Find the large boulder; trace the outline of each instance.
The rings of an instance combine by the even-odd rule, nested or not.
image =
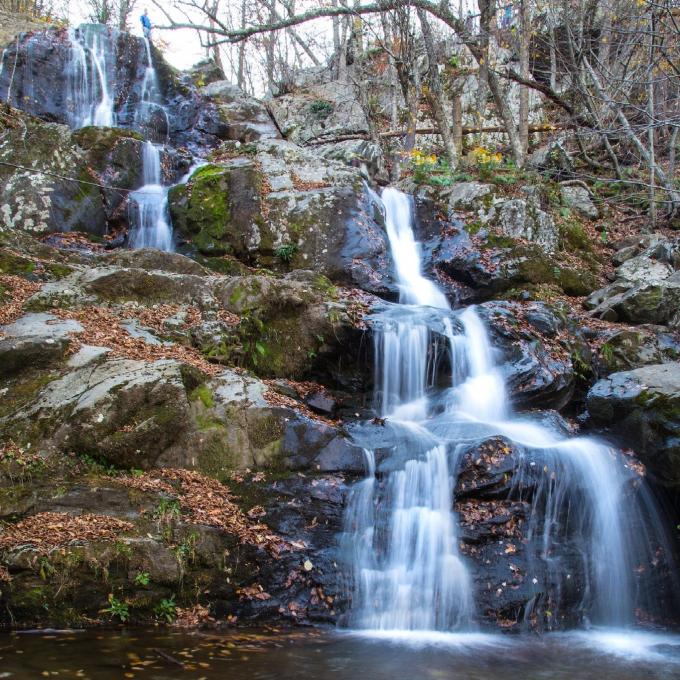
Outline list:
[[[225,126],[226,130],[216,129],[216,133],[220,133],[221,138],[247,143],[260,139],[277,138],[281,136],[266,108],[261,102],[247,95],[237,87],[224,80],[218,80],[210,83],[201,88],[200,93],[206,100],[216,104],[220,123]]]
[[[546,284],[560,288],[569,295],[579,296],[586,295],[596,288],[598,280],[586,264],[579,268],[545,252],[541,245],[505,236],[474,222],[470,224],[448,223],[442,224],[439,232],[428,237],[424,244],[433,273],[452,298],[462,304],[496,298],[509,292],[526,290]]]
[[[131,131],[119,129],[85,128],[74,133],[62,125],[42,122],[13,110],[9,115],[5,133],[0,141],[0,157],[6,164],[0,166],[0,230],[22,230],[38,236],[55,231],[82,231],[101,236],[127,219],[127,190],[137,188],[142,182],[142,157],[140,136]]]
[[[673,363],[647,366],[633,370],[615,373],[597,382],[588,393],[587,404],[591,420],[597,426],[606,428],[625,445],[633,448],[647,467],[650,473],[658,482],[670,486],[680,486],[680,377],[680,363]]]
[[[526,304],[497,302],[488,302],[476,307],[489,330],[494,344],[499,354],[498,360],[510,397],[518,408],[548,408],[561,409],[570,403],[577,385],[577,374],[590,364],[590,352],[577,327],[570,323],[565,310],[540,302]]]
[[[631,370],[649,365],[676,362],[680,360],[680,337],[662,326],[642,326],[623,328],[617,325],[609,328],[600,335],[604,342],[599,343],[598,360],[598,372],[600,376],[605,377],[612,373]]]
[[[312,269],[340,283],[351,283],[380,293],[391,289],[386,240],[382,227],[382,217],[358,172],[282,140],[267,140],[251,145],[255,155],[248,155],[238,147],[227,145],[219,155],[220,161],[197,169],[187,184],[172,189],[169,198],[171,212],[177,233],[187,241],[187,246],[211,257],[229,255],[246,265],[265,267],[283,272],[293,269]]]
[[[604,288],[596,291],[585,301],[584,305],[595,317],[609,321],[621,321],[631,323],[669,324],[673,327],[680,327],[680,255],[680,239],[651,238],[643,243],[625,247],[623,252],[615,261],[620,263],[616,270],[615,281]],[[648,245],[641,252],[640,245]]]
[[[599,211],[593,200],[591,193],[585,185],[575,184],[561,184],[560,189],[562,202],[565,206],[579,215],[587,219],[597,219],[599,216]]]
[[[273,98],[270,102],[270,108],[277,125],[288,140],[298,143],[305,143],[322,138],[335,138],[343,135],[367,133],[369,128],[368,121],[359,101],[353,83],[334,80],[330,82],[314,84],[300,91]]]

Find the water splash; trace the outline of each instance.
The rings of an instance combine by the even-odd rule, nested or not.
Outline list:
[[[391,188],[382,194],[387,232],[402,303],[373,316],[376,369],[375,410],[386,421],[393,436],[391,445],[380,441],[382,462],[378,464],[375,434],[371,440],[370,425],[355,431],[354,439],[365,451],[368,475],[350,493],[343,539],[352,565],[350,627],[382,631],[447,631],[475,629],[475,608],[469,568],[460,553],[452,492],[461,455],[489,437],[504,437],[515,450],[516,464],[509,500],[528,501],[531,509],[524,534],[533,551],[528,557],[537,588],[559,609],[567,600],[583,620],[618,626],[632,623],[635,606],[653,607],[652,601],[637,591],[636,570],[655,563],[654,549],[670,554],[654,504],[641,479],[625,465],[619,452],[591,438],[567,438],[534,420],[512,416],[504,382],[484,325],[472,306],[459,314],[452,312],[443,293],[423,276],[420,252],[412,227],[413,208],[409,197]],[[438,366],[443,338],[449,356],[452,378],[450,387],[438,385]],[[575,560],[584,578],[579,602],[575,603],[570,581]],[[629,493],[632,483],[640,487],[634,495]],[[523,613],[530,618],[531,602]]]

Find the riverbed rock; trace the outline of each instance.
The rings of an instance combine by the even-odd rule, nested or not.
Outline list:
[[[676,362],[680,360],[680,337],[675,333],[662,326],[641,326],[621,328],[617,325],[609,329],[603,334],[604,342],[600,345],[598,355],[598,373],[600,377],[605,377],[610,374],[634,369],[649,365]]]
[[[518,408],[549,408],[560,409],[567,405],[573,397],[577,379],[577,371],[590,365],[590,350],[576,328],[570,325],[565,310],[539,302],[525,304],[496,302],[489,302],[476,307],[493,337],[493,343],[499,352],[499,367],[504,377],[510,397]]]
[[[49,314],[40,313],[26,315],[10,325],[2,327],[0,338],[0,377],[6,377],[21,371],[28,366],[35,368],[46,368],[64,362],[72,344],[72,334],[83,328],[76,322],[61,319]]]
[[[594,425],[605,428],[626,445],[633,448],[647,467],[654,479],[663,485],[680,487],[680,440],[677,435],[680,428],[680,363],[674,363],[646,366],[630,371],[614,373],[596,383],[588,393],[587,404],[590,417]]]

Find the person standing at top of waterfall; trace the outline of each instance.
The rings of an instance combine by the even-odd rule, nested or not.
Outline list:
[[[140,18],[142,26],[143,34],[146,39],[150,39],[151,37],[152,24],[148,15],[148,11],[146,8]]]
[[[510,3],[505,6],[501,21],[501,25],[502,29],[506,30],[510,28],[512,23],[512,4]]]

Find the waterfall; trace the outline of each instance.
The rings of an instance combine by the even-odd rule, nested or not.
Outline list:
[[[376,477],[375,463],[369,465],[369,477],[352,492],[347,512],[348,534],[354,547],[353,561],[355,586],[352,623],[362,628],[385,630],[449,630],[470,626],[472,613],[472,591],[468,571],[459,553],[452,499],[453,482],[446,443],[441,441],[425,447],[424,455],[408,460],[403,468],[391,472],[382,485]],[[415,440],[428,440],[428,435],[422,424],[427,415],[428,359],[430,332],[425,320],[416,316],[384,320],[383,328],[375,333],[377,364],[376,385],[380,385],[379,408],[382,416],[403,426],[405,447]],[[405,306],[430,307],[449,313],[449,305],[443,293],[422,274],[420,253],[413,234],[410,198],[394,189],[386,189],[383,194],[386,226],[400,291],[400,300]],[[367,458],[374,461],[374,454],[367,451]]]
[[[95,25],[84,25],[76,29],[71,27],[68,34],[71,45],[71,57],[67,67],[68,94],[71,108],[69,114],[71,127],[78,128],[93,125],[110,127],[115,125],[114,103],[111,93],[111,74],[115,65],[110,64],[113,55],[106,27]]]
[[[169,118],[165,107],[162,102],[162,98],[156,70],[153,63],[150,40],[145,36],[144,41],[146,64],[141,89],[140,100],[135,109],[134,116],[134,127],[141,130],[146,130],[148,134],[167,142],[169,128]]]
[[[143,186],[130,194],[130,233],[129,240],[131,248],[154,248],[167,251],[173,251],[172,227],[169,222],[168,213],[168,188],[162,185],[161,156],[161,149],[150,141],[146,141],[143,148]]]
[[[384,631],[448,631],[474,628],[476,616],[470,567],[460,552],[453,495],[458,465],[465,452],[490,437],[501,437],[510,442],[518,457],[509,500],[529,500],[530,512],[525,534],[530,546],[529,560],[537,590],[543,588],[557,609],[569,590],[572,566],[578,561],[584,583],[577,608],[583,621],[616,626],[632,623],[635,606],[653,606],[636,588],[636,571],[655,562],[654,550],[661,547],[670,555],[654,505],[641,480],[623,463],[621,453],[592,438],[567,438],[534,419],[512,416],[504,384],[485,326],[472,306],[460,313],[452,312],[442,291],[423,275],[419,245],[414,238],[412,202],[409,197],[389,187],[382,194],[386,226],[401,302],[373,315],[375,363],[375,408],[389,436],[386,445],[374,430],[381,424],[364,424],[353,433],[354,441],[365,450],[367,477],[352,488],[346,512],[343,539],[351,565],[349,626]],[[437,348],[444,337],[453,375],[449,388],[437,383]],[[628,493],[633,481],[642,487],[636,495]]]
[[[144,183],[142,187],[130,195],[130,232],[129,243],[132,248],[154,248],[167,251],[173,251],[172,227],[169,220],[168,199],[168,187],[163,187],[161,165],[161,147],[148,140],[144,145],[143,158],[143,167]],[[135,110],[134,127],[145,130],[148,136],[161,137],[166,141],[169,127],[167,113],[163,105],[156,71],[153,64],[150,41],[144,37],[146,64],[141,90],[141,98]],[[162,125],[160,125],[157,116],[160,112],[162,116]]]

